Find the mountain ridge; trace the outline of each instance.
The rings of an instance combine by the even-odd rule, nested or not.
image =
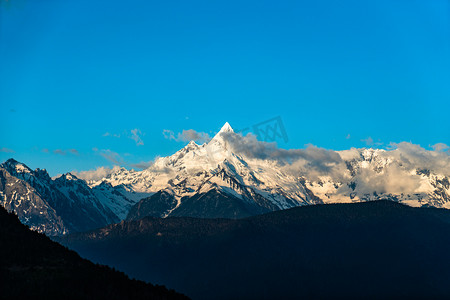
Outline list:
[[[348,203],[386,199],[414,206],[429,206],[450,208],[450,176],[445,166],[450,164],[449,155],[434,151],[427,151],[414,145],[400,143],[396,149],[388,150],[366,148],[334,151],[311,146],[304,149],[284,150],[271,143],[260,142],[252,135],[243,136],[234,132],[227,122],[210,141],[199,146],[193,140],[172,155],[156,159],[152,165],[142,171],[128,170],[122,167],[114,167],[110,173],[101,179],[84,181],[69,172],[51,180],[45,170],[33,170],[15,161],[8,161],[0,166],[17,178],[30,184],[48,207],[52,208],[64,224],[65,229],[49,230],[49,234],[60,234],[91,229],[127,219],[134,219],[148,215],[163,217],[174,215],[235,218],[306,205],[326,203]],[[19,199],[27,199],[27,188],[17,189],[23,192],[17,194],[9,187],[7,192],[0,190],[2,205],[18,212],[24,222],[30,217],[28,211],[19,207],[25,204]],[[87,213],[74,219],[71,214],[73,198],[79,207],[88,207]],[[89,224],[76,224],[82,219],[91,220]],[[59,221],[52,217],[55,224]],[[14,185],[11,180],[7,185]],[[165,196],[159,197],[163,191]]]
[[[83,231],[104,226],[111,223],[119,221],[109,208],[103,206],[93,194],[90,188],[84,180],[80,180],[70,173],[65,174],[53,180],[44,169],[37,169],[33,171],[25,165],[13,159],[11,159],[0,165],[0,171],[2,171],[2,183],[1,195],[2,205],[9,210],[17,213],[22,222],[32,228],[41,232],[45,232],[50,235],[60,234],[64,234],[70,231]],[[30,218],[44,214],[50,210],[53,217],[48,219],[47,222],[35,221],[29,221]],[[40,209],[34,212],[30,212],[29,207],[36,207],[36,203],[40,203]],[[55,229],[51,224],[59,224]],[[27,189],[19,189],[20,185]],[[46,226],[51,228],[46,229]]]

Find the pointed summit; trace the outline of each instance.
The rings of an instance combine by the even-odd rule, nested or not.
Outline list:
[[[213,153],[215,157],[216,156],[218,155],[219,156],[223,155],[224,151],[226,152],[228,148],[227,146],[226,135],[228,134],[232,134],[235,132],[227,121],[222,127],[218,133],[213,137],[207,145],[208,154],[209,153]]]
[[[189,146],[189,147],[193,147],[197,148],[198,146],[198,144],[193,140],[191,140],[186,147]]]
[[[15,165],[19,163],[18,161],[13,158],[8,159],[5,163],[7,164],[14,165]]]
[[[214,141],[220,140],[223,141],[222,134],[227,133],[234,133],[234,131],[228,122],[226,122],[222,127],[218,133],[214,136],[208,144],[210,144],[214,143]]]
[[[219,132],[219,133],[228,132],[234,132],[234,131],[228,122],[226,122],[222,127]]]
[[[60,177],[66,180],[75,180],[75,181],[79,179],[74,175],[72,173],[68,172],[69,173],[66,173],[61,176]]]
[[[199,146],[195,141],[191,140],[185,147],[180,150],[184,152],[189,152],[189,151],[198,149],[199,147]]]
[[[4,168],[10,173],[14,176],[18,175],[16,174],[27,173],[32,173],[32,171],[29,167],[22,163],[15,160],[16,159],[10,158],[5,162],[1,164],[0,163],[0,167]]]

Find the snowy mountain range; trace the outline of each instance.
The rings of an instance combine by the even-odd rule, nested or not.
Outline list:
[[[346,203],[386,199],[414,206],[429,206],[450,208],[450,160],[447,152],[426,150],[417,145],[402,143],[393,145],[391,150],[369,149],[354,149],[342,151],[327,150],[313,146],[302,149],[287,150],[279,148],[273,143],[260,142],[252,135],[243,136],[234,132],[227,122],[218,133],[207,143],[199,145],[192,141],[171,156],[159,158],[148,168],[140,172],[115,166],[108,175],[96,180],[83,180],[68,172],[52,181],[45,170],[38,169],[34,171],[12,159],[0,165],[0,202],[4,207],[17,213],[21,221],[35,229],[50,234],[60,234],[91,229],[126,219],[133,220],[148,216],[162,217],[175,216],[238,218],[304,205],[323,203]]]
[[[37,169],[33,171],[25,165],[9,158],[9,160],[0,165],[0,202],[9,211],[15,211],[22,223],[28,225],[31,229],[51,235],[59,235],[74,231],[86,231],[119,221],[118,217],[107,207],[102,204],[94,194],[92,189],[87,185],[85,181],[77,178],[69,173],[62,175],[53,181],[45,170]]]

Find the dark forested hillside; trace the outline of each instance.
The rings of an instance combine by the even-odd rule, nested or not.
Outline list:
[[[413,208],[387,201],[376,201],[367,203],[322,205],[301,207],[238,220],[182,218],[145,218],[138,221],[124,222],[84,234],[76,234],[61,238],[61,242],[76,250],[82,255],[95,261],[111,265],[135,277],[170,286],[195,299],[283,299],[318,298],[450,298],[450,211],[430,208]]]
[[[4,209],[0,207],[0,299],[188,299],[183,296],[162,286],[155,286],[141,281],[131,280],[124,274],[105,266],[97,265],[84,259],[80,258],[78,254],[52,241],[44,235],[30,230],[24,225],[20,223],[16,215],[9,213]]]

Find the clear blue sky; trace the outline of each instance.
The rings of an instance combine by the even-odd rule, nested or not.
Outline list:
[[[170,1],[0,0],[0,162],[12,157],[33,167],[47,168],[52,175],[73,170],[80,171],[113,164],[114,158],[128,165],[170,154],[183,146],[182,142],[166,139],[162,133],[166,129],[177,133],[186,128],[213,134],[227,121],[235,128],[243,128],[280,115],[289,138],[288,142],[278,141],[282,148],[300,148],[309,143],[329,149],[342,149],[367,146],[363,139],[371,138],[382,147],[392,142],[409,141],[426,147],[440,142],[450,144],[450,0],[334,1]],[[142,142],[133,139],[132,129],[137,129]]]

